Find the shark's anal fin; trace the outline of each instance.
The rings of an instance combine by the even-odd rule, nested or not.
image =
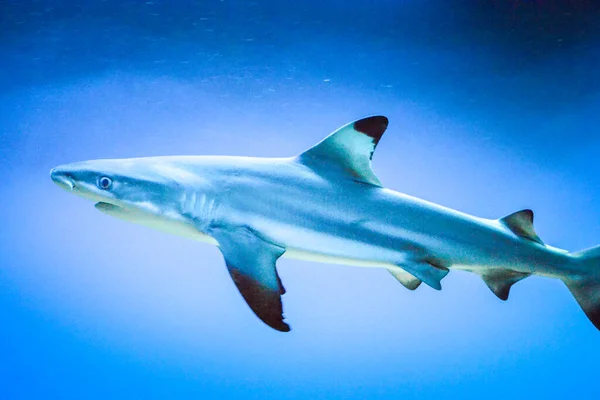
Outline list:
[[[449,273],[449,269],[442,266],[435,265],[426,260],[409,260],[405,260],[398,264],[399,267],[407,272],[415,278],[425,283],[429,286],[437,290],[441,290],[441,280]]]
[[[491,291],[501,300],[508,300],[510,289],[514,284],[531,275],[527,273],[523,273],[507,270],[493,270],[480,273],[479,274]]]
[[[234,282],[245,300],[256,315],[269,326],[279,331],[285,332],[290,331],[289,325],[284,322],[282,301],[280,296],[286,292],[276,270],[276,260],[286,252],[284,248],[268,242],[263,239],[247,227],[222,227],[210,230],[211,236],[216,240],[225,260],[227,267]]]
[[[382,186],[371,167],[371,160],[376,147],[388,126],[388,119],[383,116],[372,116],[348,124],[336,130],[320,142],[297,157],[298,161],[317,171],[329,168],[339,170],[347,174],[355,180],[377,186]]]
[[[422,282],[422,281],[404,270],[399,268],[396,269],[388,268],[389,273],[395,277],[404,287],[410,290],[414,290],[418,288]]]
[[[534,215],[532,210],[527,209],[516,212],[498,220],[503,225],[516,235],[525,239],[530,240],[539,244],[544,245],[543,241],[539,237],[534,230],[533,223]]]

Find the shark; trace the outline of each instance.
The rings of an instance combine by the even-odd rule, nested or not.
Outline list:
[[[533,212],[528,208],[498,219],[481,218],[438,205],[384,187],[372,169],[372,157],[389,123],[386,116],[374,115],[344,125],[307,150],[293,157],[265,158],[223,156],[173,156],[93,160],[62,165],[50,170],[51,180],[69,192],[94,202],[97,210],[114,217],[172,234],[218,246],[234,284],[257,317],[270,327],[283,333],[291,330],[283,314],[282,296],[286,292],[276,268],[278,258],[285,257],[315,262],[387,269],[393,277],[409,290],[416,290],[422,283],[441,291],[441,280],[452,270],[463,270],[477,274],[500,300],[507,300],[512,285],[532,275],[559,279],[564,282],[593,325],[600,330],[600,246],[573,253],[545,244],[533,229]]]

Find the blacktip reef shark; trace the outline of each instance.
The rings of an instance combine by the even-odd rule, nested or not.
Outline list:
[[[57,167],[51,170],[51,177],[60,187],[94,202],[97,209],[109,215],[166,232],[217,245],[222,254],[233,281],[252,310],[266,324],[279,331],[290,331],[290,326],[284,320],[281,296],[286,293],[276,269],[276,262],[281,257],[353,266],[386,268],[406,289],[414,290],[423,282],[437,290],[441,290],[441,281],[452,268],[477,273],[497,297],[506,301],[511,285],[531,275],[557,278],[563,281],[593,324],[600,330],[600,246],[573,254],[544,244],[534,230],[532,210],[522,210],[500,219],[479,218],[384,188],[370,166],[372,156],[389,123],[385,116],[371,116],[345,125],[305,152],[290,158],[262,158],[215,156],[179,156],[85,161]]]

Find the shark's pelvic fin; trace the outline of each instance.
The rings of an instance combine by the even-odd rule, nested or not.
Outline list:
[[[328,168],[331,164],[335,164],[343,171],[349,174],[356,180],[378,186],[382,186],[372,169],[371,164],[372,155],[378,143],[388,126],[388,119],[383,116],[372,116],[348,124],[338,129],[314,146],[298,156],[298,160],[308,166],[317,170],[321,168]]]
[[[415,277],[409,273],[403,270],[398,268],[399,269],[388,269],[389,272],[406,288],[410,290],[414,290],[418,288],[422,282],[422,281]]]
[[[517,272],[508,270],[491,270],[480,274],[482,279],[494,294],[501,300],[507,300],[509,296],[510,288],[519,281],[531,275],[530,274]]]
[[[534,215],[532,210],[527,209],[516,212],[498,220],[502,224],[518,236],[535,242],[544,245],[543,241],[539,237],[534,230],[533,223]]]
[[[419,280],[425,283],[429,286],[437,290],[441,290],[441,281],[448,273],[450,269],[440,266],[434,265],[428,261],[412,260],[403,260],[398,266]]]
[[[276,270],[276,260],[284,254],[285,249],[264,240],[247,227],[236,227],[232,229],[228,228],[211,229],[211,236],[216,240],[225,260],[228,269],[233,280],[243,297],[254,312],[261,320],[271,327],[279,331],[286,332],[290,331],[289,325],[284,322],[282,301],[280,296],[286,292]]]

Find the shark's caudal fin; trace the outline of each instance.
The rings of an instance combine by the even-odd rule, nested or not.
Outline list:
[[[382,186],[371,167],[371,161],[373,153],[378,143],[388,126],[388,119],[383,116],[371,116],[345,125],[335,131],[314,146],[298,156],[297,160],[315,170],[337,168],[342,172],[347,174],[356,180],[378,186]]]
[[[600,330],[600,245],[574,254],[572,256],[584,264],[587,271],[583,275],[575,277],[566,278],[562,279],[575,298],[582,309],[593,324]]]

